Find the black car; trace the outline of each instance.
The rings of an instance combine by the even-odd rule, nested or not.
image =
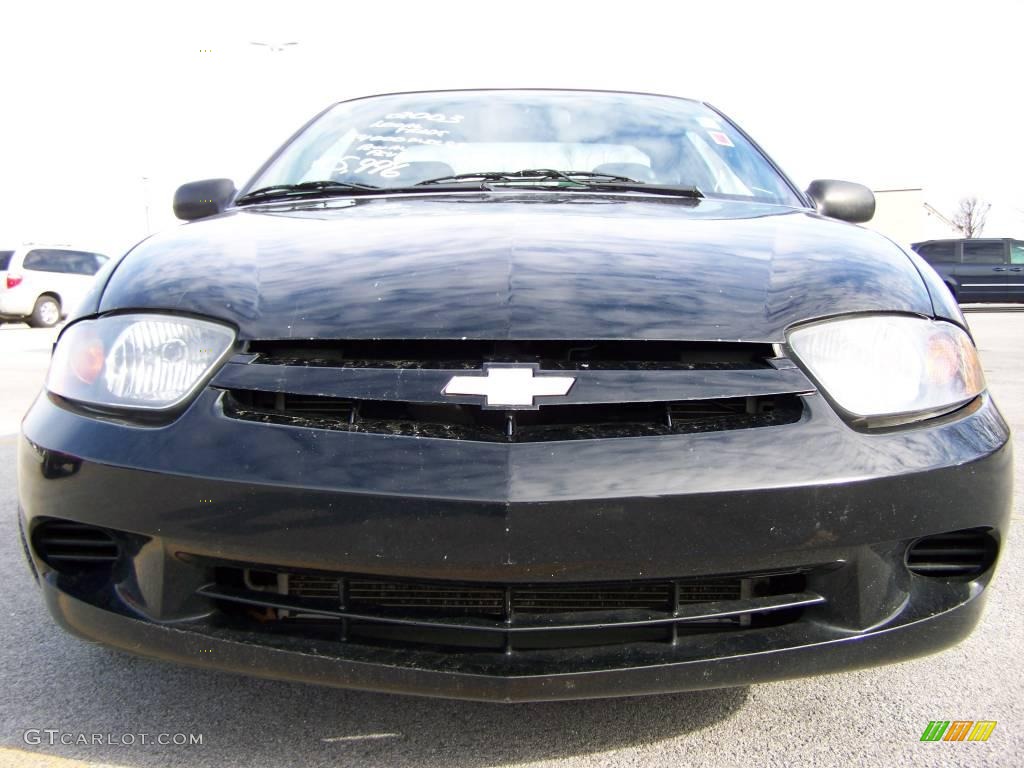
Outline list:
[[[912,248],[934,268],[955,298],[961,303],[1006,302],[1024,302],[1024,241],[1005,238],[978,238],[933,240],[912,244]]]
[[[871,218],[874,197],[860,185],[822,180],[801,193],[738,127],[705,103],[661,96],[602,92],[508,90],[392,94],[336,104],[308,123],[238,193],[223,179],[180,188],[175,210],[192,223],[146,240],[103,270],[89,301],[61,332],[44,390],[24,419],[19,446],[20,519],[26,549],[53,617],[77,635],[147,656],[257,675],[374,690],[503,701],[599,697],[735,685],[894,662],[945,648],[966,636],[978,620],[1009,519],[1012,462],[1008,428],[987,391],[965,320],[941,281],[920,258],[852,222]]]

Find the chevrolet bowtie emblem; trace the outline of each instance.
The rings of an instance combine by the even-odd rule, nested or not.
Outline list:
[[[575,381],[575,377],[559,376],[534,376],[537,366],[502,367],[485,364],[485,376],[453,376],[441,392],[446,395],[477,395],[486,397],[485,407],[534,407],[534,398],[548,396],[561,396],[567,394]]]

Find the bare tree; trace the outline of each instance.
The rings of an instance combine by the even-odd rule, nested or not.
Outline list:
[[[983,231],[991,204],[981,201],[976,196],[962,198],[959,203],[959,208],[952,218],[953,225],[962,233],[964,238],[972,238],[979,237]]]

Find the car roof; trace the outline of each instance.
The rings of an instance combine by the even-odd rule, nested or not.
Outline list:
[[[41,249],[48,250],[76,252],[85,252],[103,256],[105,255],[102,251],[86,246],[78,246],[63,244],[31,243],[25,243],[13,249],[27,252],[33,250]]]
[[[983,237],[979,238],[939,238],[911,243],[912,248],[913,247],[937,243],[955,243],[971,241],[979,242],[980,241],[1000,241],[1014,239],[1003,237]]]

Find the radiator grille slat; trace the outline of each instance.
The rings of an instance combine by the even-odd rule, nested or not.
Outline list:
[[[465,370],[479,367],[482,362],[539,364],[542,369],[571,370],[582,368],[593,370],[710,370],[763,368],[774,353],[772,345],[753,343],[664,341],[656,340],[428,340],[416,339],[372,340],[349,339],[301,341],[287,340],[250,342],[248,351],[257,354],[260,363],[293,366],[322,367]]]
[[[225,415],[240,419],[329,430],[495,442],[529,442],[673,435],[765,427],[796,422],[802,412],[802,403],[796,395],[784,395],[715,399],[686,403],[645,402],[590,405],[543,405],[531,411],[503,411],[462,404],[429,404],[394,401],[357,400],[245,390],[230,390],[225,403]]]
[[[621,340],[396,340],[250,341],[246,352],[219,371],[211,386],[225,391],[224,414],[237,419],[326,430],[487,442],[533,442],[663,436],[772,426],[797,422],[804,408],[799,395],[813,391],[813,385],[793,366],[780,365],[772,345],[754,343]],[[446,393],[454,376],[489,379],[495,370],[511,366],[533,371],[528,378],[570,373],[574,380],[566,395],[511,398],[516,404],[503,405],[482,394]]]

